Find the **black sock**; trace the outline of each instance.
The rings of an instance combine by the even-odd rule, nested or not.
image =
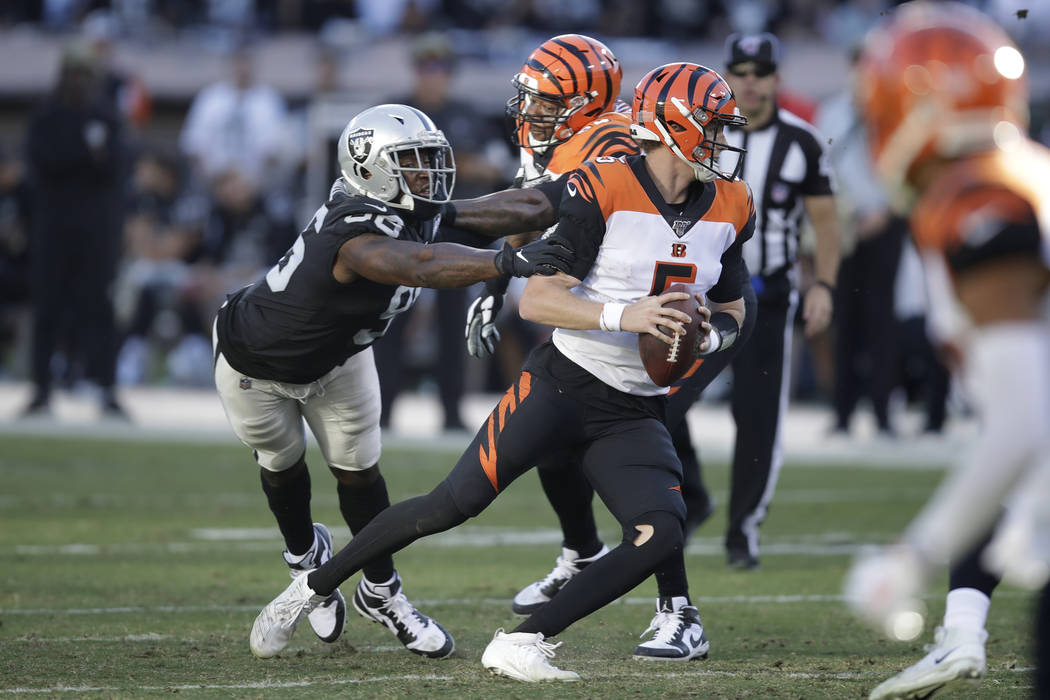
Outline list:
[[[542,487],[560,522],[564,538],[563,547],[577,551],[580,557],[586,559],[598,553],[603,545],[598,536],[592,507],[593,489],[582,470],[569,454],[561,452],[538,467]]]
[[[658,596],[662,598],[667,597],[683,596],[688,597],[688,583],[684,559],[684,550],[679,550],[662,562],[654,573],[658,587]]]
[[[266,495],[270,509],[274,515],[285,542],[288,552],[295,555],[304,554],[314,545],[314,533],[310,508],[311,492],[311,484],[309,472],[303,457],[295,465],[283,471],[273,472],[261,467],[260,473],[263,491]]]
[[[467,516],[460,512],[446,483],[442,482],[428,494],[394,504],[377,515],[341,550],[327,563],[316,570],[309,576],[308,585],[318,594],[328,596],[344,581],[375,559],[393,554],[419,538],[449,529],[467,520]]]
[[[384,478],[381,474],[369,483],[350,484],[339,482],[337,488],[340,510],[351,532],[355,536],[377,515],[391,505]],[[368,562],[362,569],[366,578],[373,583],[387,582],[393,575],[394,569],[392,557],[387,555]]]
[[[682,550],[682,525],[678,518],[669,512],[657,511],[642,515],[624,528],[624,541],[609,553],[590,564],[570,580],[558,594],[516,628],[514,632],[543,633],[546,638],[556,635],[573,623],[628,592],[652,574],[659,564]],[[638,547],[634,544],[642,530],[636,529],[634,524],[651,526],[652,536]]]
[[[1000,581],[999,577],[987,571],[981,562],[981,556],[992,537],[994,531],[990,530],[984,538],[973,547],[960,559],[952,563],[949,579],[949,589],[968,588],[975,589],[990,597]]]

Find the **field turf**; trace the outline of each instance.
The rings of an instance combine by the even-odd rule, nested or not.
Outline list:
[[[494,630],[516,625],[508,603],[518,588],[548,572],[560,546],[556,520],[531,473],[514,484],[481,516],[452,531],[414,544],[394,558],[410,599],[454,634],[458,650],[449,660],[431,661],[405,652],[385,629],[352,613],[342,640],[326,646],[304,624],[283,656],[262,662],[248,652],[247,634],[258,610],[289,583],[280,538],[261,492],[256,466],[245,448],[232,444],[206,445],[0,436],[0,696],[111,697],[210,697],[525,698],[863,698],[879,681],[919,658],[931,632],[908,644],[885,641],[850,617],[840,599],[842,578],[858,545],[890,541],[900,532],[942,475],[930,470],[787,466],[764,532],[762,570],[748,573],[728,571],[720,545],[725,508],[702,527],[687,553],[692,593],[712,642],[710,659],[681,664],[634,661],[630,654],[653,614],[653,580],[562,633],[556,664],[580,672],[582,683],[532,686],[486,675],[479,658]],[[953,697],[1024,698],[1032,695],[1030,627],[1032,598],[1021,591],[1003,586],[995,595],[989,625],[989,675],[981,685]],[[394,501],[428,490],[442,478],[458,455],[448,451],[387,447],[381,464]],[[314,519],[331,525],[339,547],[349,536],[337,509],[334,484],[317,453],[311,452]],[[947,576],[940,577],[926,598],[934,624],[941,618]],[[719,502],[725,503],[726,467],[716,463],[706,474]],[[614,521],[599,505],[601,533],[610,544],[620,539]],[[356,576],[342,588],[349,599]]]

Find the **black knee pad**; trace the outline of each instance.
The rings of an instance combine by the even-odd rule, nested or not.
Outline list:
[[[677,514],[666,511],[650,511],[634,518],[623,529],[623,544],[643,550],[656,561],[660,561],[683,548],[683,530],[681,520]]]

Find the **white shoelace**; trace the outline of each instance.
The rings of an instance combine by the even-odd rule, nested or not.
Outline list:
[[[677,613],[671,613],[660,611],[654,617],[651,621],[649,627],[639,636],[643,638],[651,632],[656,632],[653,640],[665,643],[671,642],[683,624],[681,616]]]
[[[559,556],[556,561],[556,567],[537,585],[542,589],[559,581],[563,582],[572,578],[575,574],[579,573],[579,569],[575,566],[574,562]]]
[[[421,619],[415,608],[408,600],[404,593],[400,592],[385,600],[379,608],[388,612],[405,626],[408,631],[418,639],[421,637],[427,626]]]
[[[536,641],[524,646],[527,650],[533,650],[545,657],[542,661],[547,664],[546,659],[553,659],[555,656],[555,650],[561,646],[564,642],[550,643],[538,637]]]
[[[275,602],[274,607],[274,616],[282,626],[286,626],[289,622],[297,620],[304,610],[308,613],[312,609],[310,605],[311,597],[304,598],[294,597],[290,597],[289,599]]]

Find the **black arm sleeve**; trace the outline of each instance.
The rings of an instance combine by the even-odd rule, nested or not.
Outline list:
[[[746,225],[737,236],[734,242],[723,254],[721,258],[722,270],[718,282],[708,291],[707,298],[717,303],[727,303],[742,297],[744,285],[749,281],[750,274],[742,255],[743,244],[753,236],[755,224],[755,215],[753,210]]]
[[[592,268],[605,235],[605,220],[599,204],[595,201],[582,195],[562,198],[559,210],[559,223],[553,235],[564,239],[575,253],[572,268],[567,273],[582,281]],[[582,193],[583,189],[578,183],[575,190]],[[587,178],[581,171],[576,171],[577,176]]]
[[[543,193],[550,202],[555,211],[559,211],[566,182],[568,178],[567,176],[556,180],[545,182],[537,185],[534,189]]]

